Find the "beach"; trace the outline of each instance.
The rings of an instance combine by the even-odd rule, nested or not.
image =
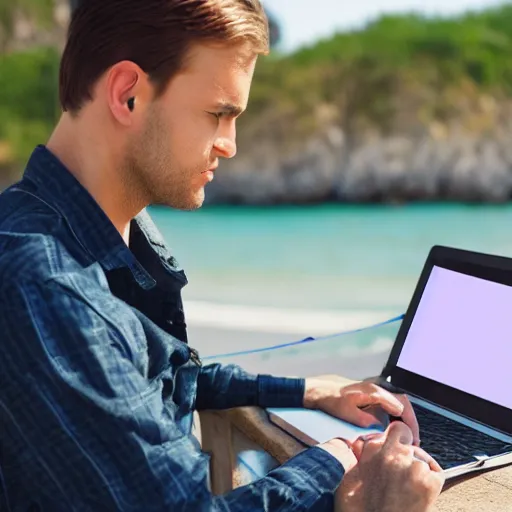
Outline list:
[[[238,364],[248,371],[256,373],[265,373],[280,376],[312,377],[327,374],[336,374],[355,379],[362,379],[380,374],[389,352],[384,350],[374,354],[352,354],[336,357],[313,357],[308,353],[304,353],[304,357],[295,357],[285,360],[280,357],[266,359],[245,357],[229,358],[230,363]],[[194,327],[189,328],[190,345],[199,350],[205,345],[218,347],[253,346],[260,344],[262,340],[261,333],[242,331]],[[281,343],[284,339],[281,333],[266,333],[264,340],[270,345]]]
[[[336,317],[335,312],[311,314],[309,318],[300,309],[295,312],[291,310],[279,311],[263,308],[217,305],[191,302],[184,307],[188,311],[189,343],[198,350],[205,364],[217,362],[238,364],[248,371],[255,373],[267,373],[276,375],[305,377],[326,374],[339,374],[356,380],[379,374],[387,358],[400,323],[396,320],[390,324],[379,325],[393,318],[381,313],[362,312],[338,314],[338,322],[334,325]],[[232,314],[232,326],[228,325],[228,313]],[[373,323],[378,325],[369,328]]]
[[[152,208],[150,212],[179,263],[186,271],[189,282],[183,292],[190,344],[198,349],[205,364],[216,361],[238,364],[251,372],[306,376],[334,373],[361,379],[379,373],[394,341],[400,323],[356,332],[352,331],[386,321],[405,312],[430,248],[434,245],[445,245],[512,257],[512,240],[510,236],[512,205],[418,204],[406,206],[325,205],[314,207],[280,207],[258,208],[234,207],[209,207],[193,212],[178,212],[164,208]],[[271,350],[264,349],[313,337],[324,337],[349,331],[347,335]],[[224,354],[255,350],[260,352],[229,357]]]

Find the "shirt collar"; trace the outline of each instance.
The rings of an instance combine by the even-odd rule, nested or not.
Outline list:
[[[105,213],[91,195],[57,158],[44,146],[38,146],[34,151],[27,165],[24,178],[37,185],[37,195],[50,207],[59,212],[66,221],[70,229],[83,248],[87,252],[108,271],[124,267],[128,267],[137,283],[144,289],[153,288],[156,284],[155,278],[142,266]],[[138,226],[148,244],[157,255],[165,271],[186,285],[186,278],[174,259],[156,227],[147,212],[143,211],[133,220]]]

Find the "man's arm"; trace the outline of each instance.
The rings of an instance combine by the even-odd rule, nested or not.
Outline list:
[[[227,409],[235,407],[253,406],[268,407],[303,407],[305,387],[305,380],[303,379],[273,377],[268,375],[252,375],[236,365],[228,365],[214,364],[202,368],[198,377],[196,410],[215,409]]]
[[[130,335],[123,320],[124,310],[94,283],[95,289],[91,294],[91,282],[80,273],[65,281],[32,282],[4,287],[0,293],[0,324],[2,351],[0,362],[0,442],[3,450],[2,461],[17,461],[3,467],[8,492],[13,483],[24,485],[27,494],[65,510],[81,507],[93,510],[151,511],[254,510],[322,510],[332,508],[333,494],[343,475],[342,464],[320,447],[308,450],[256,483],[221,497],[213,497],[208,490],[208,460],[193,437],[182,432],[176,425],[171,408],[164,408],[161,382],[148,380],[132,362],[131,353],[138,344]]]
[[[331,415],[363,427],[379,424],[383,418],[386,422],[388,414],[401,418],[413,431],[415,446],[420,444],[418,423],[412,406],[406,395],[401,394],[395,395],[372,382],[356,382],[334,376],[320,379],[311,378],[307,379],[281,378],[264,375],[252,375],[235,365],[226,365],[214,364],[201,369],[198,377],[197,398],[195,406],[196,410],[215,409],[224,409],[245,406],[276,407],[290,407],[319,409]]]

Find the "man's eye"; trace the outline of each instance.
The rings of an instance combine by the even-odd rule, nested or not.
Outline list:
[[[215,117],[215,118],[219,120],[223,117],[224,113],[222,112],[210,112],[211,115]]]

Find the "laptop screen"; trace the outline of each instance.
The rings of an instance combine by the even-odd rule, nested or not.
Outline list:
[[[512,373],[511,369],[512,353],[512,287],[434,266],[422,296],[397,363],[400,368],[505,407],[512,409]]]

